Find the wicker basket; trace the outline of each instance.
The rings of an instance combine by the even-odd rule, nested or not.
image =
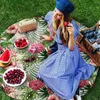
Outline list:
[[[86,52],[89,57],[94,61],[94,64],[95,62],[98,67],[100,66],[100,52],[98,51],[96,51],[98,50],[91,45],[95,42],[95,41],[91,43],[91,41],[90,43],[84,35],[83,36],[84,32],[85,31],[90,30],[94,28],[96,28],[96,26],[94,26],[90,28],[87,28],[81,31],[76,40],[76,42],[80,48],[81,47],[84,51],[85,52]]]

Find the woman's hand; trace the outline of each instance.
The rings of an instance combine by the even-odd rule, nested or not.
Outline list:
[[[53,40],[52,36],[44,35],[43,36],[42,34],[41,39],[48,41],[49,41]]]
[[[72,34],[74,35],[74,28],[72,24],[70,22],[67,27],[67,28],[69,35],[73,35]]]
[[[48,38],[48,36],[46,35],[42,35],[41,37],[41,41],[43,38],[43,40],[47,40]]]

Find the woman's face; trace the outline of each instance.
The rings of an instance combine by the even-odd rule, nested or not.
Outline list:
[[[55,7],[53,15],[55,21],[56,20],[61,20],[63,15],[64,14],[59,11],[59,9],[58,11]]]

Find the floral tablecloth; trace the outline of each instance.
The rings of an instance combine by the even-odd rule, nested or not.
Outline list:
[[[15,99],[20,100],[46,100],[49,95],[52,94],[52,90],[49,89],[42,81],[38,80],[35,76],[38,70],[39,66],[42,62],[42,61],[48,57],[49,53],[48,53],[51,42],[47,42],[41,41],[41,35],[45,34],[49,34],[47,30],[47,24],[44,20],[43,17],[34,17],[38,23],[37,29],[33,31],[30,31],[25,33],[21,33],[21,34],[17,32],[17,33],[8,41],[12,43],[11,44],[7,46],[11,52],[11,54],[12,64],[9,66],[5,68],[0,68],[0,74],[3,74],[5,70],[11,68],[15,68],[15,67],[24,69],[26,73],[27,77],[25,82],[21,85],[16,87],[12,87],[8,86],[2,81],[2,77],[0,77],[0,87],[2,87],[2,91],[3,91],[9,96]],[[98,68],[97,67],[95,71],[92,75],[88,80],[81,80],[79,86],[79,94],[80,96],[84,96],[89,90],[93,85],[95,81],[98,72]],[[14,44],[13,44],[19,37],[24,37],[28,39],[29,41],[29,45],[27,48],[23,49],[19,49],[15,48]],[[38,53],[33,53],[29,52],[29,46],[33,43],[37,44],[42,43],[44,47],[44,50]],[[81,54],[84,59],[88,64],[90,60],[90,59],[87,55],[87,54],[81,51]],[[86,27],[80,24],[79,25],[81,30],[85,28]],[[0,100],[3,100],[2,97]],[[19,21],[18,23],[20,23]]]

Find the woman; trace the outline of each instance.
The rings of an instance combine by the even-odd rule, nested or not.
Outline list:
[[[52,34],[53,34],[53,25],[52,25],[52,19],[53,19],[53,11],[50,11],[45,15],[45,19],[47,21],[48,24],[48,31],[50,33],[50,36],[44,35],[42,36],[43,39],[47,41],[52,41],[54,39],[52,38]],[[74,32],[75,34],[74,34],[75,40],[79,33],[79,28],[78,25],[75,22],[74,20],[72,20],[71,16],[65,18],[69,18],[71,20],[71,22],[75,28],[75,30],[74,30],[75,32]],[[53,53],[58,50],[58,46],[57,46],[57,43],[55,41],[53,41],[54,43],[50,47],[51,53]],[[70,11],[68,13],[70,13],[73,12],[74,8],[72,7],[72,9],[71,10],[67,10],[67,11]],[[72,5],[73,6],[73,5]],[[55,10],[54,10],[55,11]],[[65,24],[66,24],[66,23]]]
[[[78,34],[76,30],[76,27],[73,21],[70,17],[70,13],[74,10],[74,8],[71,2],[67,0],[57,0],[56,5],[56,7],[53,13],[52,30],[52,34],[49,36],[45,36],[44,34],[43,38],[46,40],[49,40],[55,38],[53,39],[57,42],[58,48],[58,50],[50,55],[41,65],[38,73],[37,76],[44,81],[45,84],[54,91],[55,94],[54,94],[57,98],[57,100],[60,100],[60,98],[64,100],[69,100],[73,98],[75,94],[78,87],[79,83],[81,79],[88,79],[94,71],[95,68],[91,65],[86,63],[82,58],[79,51],[77,46],[75,43],[76,34]]]

